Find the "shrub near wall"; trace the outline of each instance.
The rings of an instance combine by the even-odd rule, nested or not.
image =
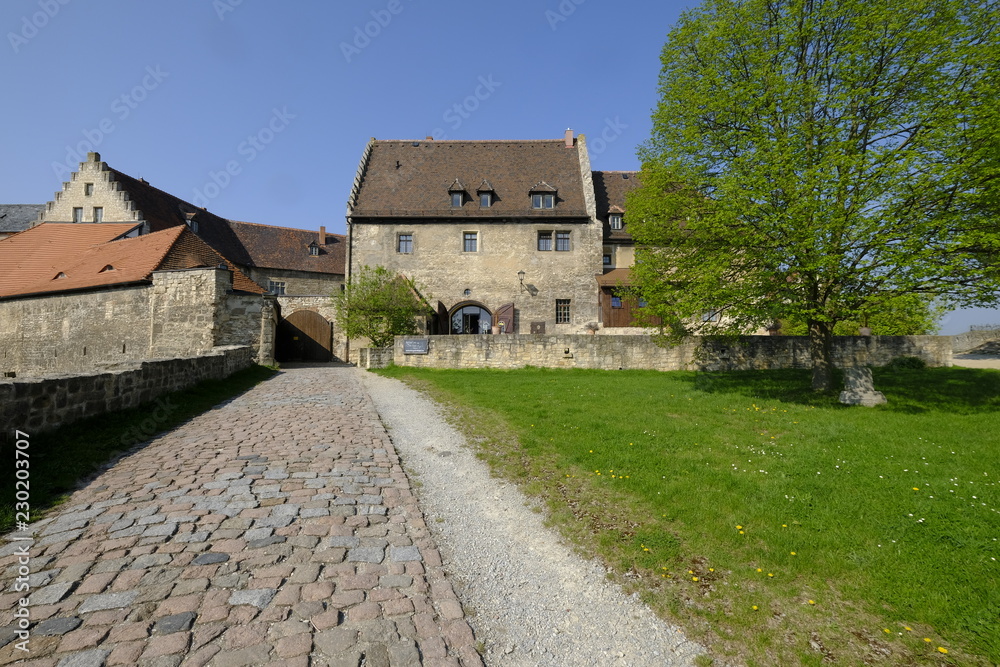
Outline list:
[[[163,394],[188,387],[206,379],[221,379],[254,363],[254,350],[248,346],[230,346],[217,348],[202,356],[141,362],[133,368],[92,374],[0,381],[0,423],[29,433],[50,430],[83,418],[132,407],[148,402]]]
[[[676,346],[658,347],[649,336],[556,335],[485,335],[428,336],[428,354],[404,354],[404,337],[396,337],[393,352],[393,363],[403,366],[442,368],[517,368],[531,366],[558,368],[674,370],[742,370],[792,368],[809,368],[808,338],[785,336],[748,336],[727,342],[705,339],[691,340]],[[835,337],[834,360],[838,366],[868,365],[881,366],[900,356],[919,356],[928,366],[950,366],[952,357],[952,337],[942,336]]]

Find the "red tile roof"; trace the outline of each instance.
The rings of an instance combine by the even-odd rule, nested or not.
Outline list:
[[[345,275],[346,253],[346,237],[342,235],[326,233],[326,245],[320,245],[320,254],[315,256],[309,254],[308,245],[313,242],[319,243],[319,235],[317,231],[306,230],[236,221],[227,221],[236,238],[248,255],[253,266],[265,268],[294,270],[339,275]]]
[[[97,224],[65,223],[44,223],[0,242],[0,298],[95,288],[149,281],[154,270],[193,268],[218,265],[225,262],[234,273],[234,290],[263,293],[263,289],[182,225],[133,238],[117,238],[135,226],[131,224],[101,223]],[[40,249],[27,254],[23,251],[30,243]]]
[[[447,218],[485,217],[588,217],[581,171],[578,140],[572,147],[566,147],[564,139],[528,141],[372,141],[366,150],[359,170],[360,180],[348,203],[349,215],[356,219],[368,217],[424,217]],[[557,190],[556,207],[550,210],[531,209],[530,191],[543,182]],[[487,180],[494,192],[492,207],[483,209],[471,186]],[[452,208],[449,190],[456,182],[468,185],[466,203],[460,208]]]
[[[631,270],[627,268],[618,268],[609,271],[605,274],[596,276],[598,285],[602,287],[613,287],[620,284],[627,285],[631,285]]]

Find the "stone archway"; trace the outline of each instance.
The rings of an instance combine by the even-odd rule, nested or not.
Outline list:
[[[458,304],[449,311],[448,327],[448,334],[477,334],[490,333],[493,319],[491,311],[479,302],[466,301]]]
[[[307,310],[298,310],[280,320],[277,327],[275,358],[279,361],[304,361],[329,362],[332,358],[332,324],[316,312]]]

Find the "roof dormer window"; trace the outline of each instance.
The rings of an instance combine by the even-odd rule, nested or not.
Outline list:
[[[485,178],[477,190],[481,208],[490,208],[494,201],[494,190],[492,186]]]
[[[67,278],[67,275],[63,272],[59,272],[55,277],[54,279],[63,279]]]
[[[554,208],[557,189],[542,181],[531,188],[530,192],[532,205],[532,209],[550,209]]]
[[[622,221],[622,214],[618,213],[611,213],[609,216],[609,225],[612,230],[621,230],[623,226]]]
[[[450,203],[453,208],[461,208],[465,202],[465,196],[466,188],[457,177],[449,188]]]
[[[99,273],[102,273],[110,271],[114,271],[116,270],[114,266],[109,264],[107,265],[106,265],[101,269]]]
[[[312,241],[308,247],[308,251],[310,256],[318,256],[320,253],[320,247],[316,241]]]

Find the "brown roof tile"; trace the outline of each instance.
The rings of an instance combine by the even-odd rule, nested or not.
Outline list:
[[[0,241],[0,296],[16,293],[31,285],[51,279],[71,261],[94,246],[108,242],[123,235],[136,227],[138,223],[45,223],[13,235]]]
[[[359,168],[360,182],[349,203],[349,213],[353,218],[376,217],[588,217],[580,166],[578,141],[570,148],[560,139],[528,141],[372,141]],[[471,197],[462,208],[451,208],[449,189],[456,182],[467,184],[480,183],[485,180],[491,185],[494,193],[493,205],[487,209],[480,208],[478,199]],[[541,181],[557,189],[557,206],[550,210],[532,210],[530,192]]]
[[[154,270],[193,268],[204,266],[217,266],[226,260],[183,225],[136,237],[113,240],[136,225],[115,223],[81,224],[44,223],[32,229],[0,242],[0,267],[6,268],[0,275],[0,297],[28,295],[127,284],[149,280]],[[234,274],[234,289],[258,293],[265,291],[227,261]],[[21,252],[26,243],[35,243],[42,250],[28,254]],[[102,235],[93,228],[105,230],[102,240],[94,241]]]
[[[611,230],[608,221],[609,213],[616,210],[624,211],[626,194],[640,185],[636,177],[639,172],[633,171],[593,171],[593,177],[598,219],[602,221],[605,241],[631,242],[632,238],[627,229],[627,219],[622,230]]]
[[[314,257],[308,253],[308,247],[311,242],[318,242],[318,233],[314,231],[236,221],[229,221],[229,225],[254,266],[266,268],[295,270],[340,275],[345,274],[346,252],[346,237],[342,235],[326,233],[326,245],[320,245],[320,254]]]

